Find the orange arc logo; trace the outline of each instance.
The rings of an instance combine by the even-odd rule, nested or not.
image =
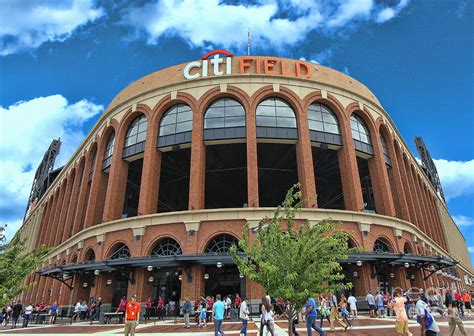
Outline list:
[[[213,50],[205,54],[201,59],[204,60],[208,59],[211,56],[217,54],[221,54],[225,55],[229,57],[232,57],[233,55],[232,53],[226,50],[220,49],[216,50]]]

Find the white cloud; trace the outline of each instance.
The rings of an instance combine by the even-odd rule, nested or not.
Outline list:
[[[469,246],[468,248],[468,252],[473,253],[474,253],[474,246]]]
[[[453,220],[454,220],[458,227],[466,227],[470,226],[474,224],[474,218],[462,215],[455,215],[457,216],[453,216]]]
[[[103,106],[95,104],[85,99],[71,104],[62,95],[52,95],[52,96],[36,98],[28,101],[20,101],[6,108],[0,106],[0,222],[9,224],[7,233],[15,232],[21,223],[36,169],[53,138],[61,137],[62,145],[60,153],[56,161],[55,167],[61,166],[69,159],[80,144],[84,137],[82,129],[85,123],[103,110]]]
[[[474,195],[474,160],[466,161],[449,161],[442,159],[433,159],[439,175],[444,193],[447,200],[463,195]]]
[[[392,7],[386,7],[381,10],[378,14],[376,18],[376,22],[381,23],[383,23],[393,18],[398,15],[399,12],[408,4],[408,0],[400,0],[400,1],[396,6]]]
[[[190,0],[153,0],[140,7],[130,7],[125,10],[122,23],[130,26],[139,31],[144,32],[149,44],[157,44],[160,38],[168,36],[178,36],[194,47],[206,48],[210,45],[227,48],[234,47],[241,48],[247,45],[247,29],[251,30],[252,46],[257,49],[266,46],[280,48],[303,41],[308,33],[315,30],[325,33],[338,32],[356,21],[375,22],[380,11],[390,7],[383,7],[376,5],[374,0],[342,0],[328,1],[294,0],[290,1],[262,0],[253,5],[230,5],[217,0],[194,1]],[[394,9],[394,13],[398,14],[401,9]],[[402,0],[396,7],[408,1]]]
[[[93,21],[102,16],[105,12],[100,8],[96,8],[92,0],[47,1],[43,0],[39,1],[7,1],[2,2],[2,22],[0,25],[0,55],[6,55],[18,52],[24,50],[33,49],[48,41],[63,41],[70,37],[74,30],[78,27]]]

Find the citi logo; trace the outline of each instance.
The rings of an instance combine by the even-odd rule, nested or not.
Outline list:
[[[194,61],[187,64],[184,69],[184,77],[187,79],[196,79],[202,77],[207,77],[209,73],[209,61],[211,66],[212,71],[215,76],[225,75],[230,75],[232,71],[232,58],[233,54],[228,51],[224,50],[214,50],[207,53],[203,56],[201,61]],[[220,57],[220,55],[224,55],[227,57]],[[222,68],[221,65],[225,65]],[[214,56],[211,58],[209,57]]]

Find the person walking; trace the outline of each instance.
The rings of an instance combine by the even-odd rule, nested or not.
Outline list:
[[[388,303],[388,307],[389,307],[394,311],[396,318],[396,324],[395,328],[398,335],[400,336],[404,335],[405,336],[412,336],[412,333],[408,329],[408,318],[407,313],[405,307],[405,303],[407,302],[407,298],[402,296],[399,291],[394,291],[394,298]]]
[[[23,309],[23,307],[20,300],[13,306],[12,311],[12,328],[16,328],[16,325],[18,321],[20,316]]]
[[[198,312],[199,316],[198,321],[198,326],[205,327],[207,327],[207,311],[205,302],[200,302],[198,308]]]
[[[164,301],[163,297],[160,296],[158,300],[157,306],[158,316],[158,320],[164,318],[164,307],[165,309]]]
[[[116,312],[119,313],[119,322],[120,324],[124,322],[123,321],[124,318],[127,305],[126,297],[123,297],[120,302]]]
[[[31,303],[24,309],[23,316],[23,328],[29,327],[28,326],[30,319],[32,313],[34,309],[32,304]]]
[[[50,316],[50,320],[49,323],[51,324],[55,324],[57,318],[58,308],[59,308],[56,301],[50,306],[49,312]]]
[[[183,312],[185,325],[184,328],[189,329],[190,327],[190,315],[192,311],[192,305],[187,296],[185,299],[185,302],[182,309]]]
[[[243,335],[247,335],[247,325],[248,325],[250,310],[249,312],[248,301],[245,297],[243,301],[240,300],[239,306],[239,317],[242,321],[242,325],[240,333],[241,336]],[[236,304],[237,302],[237,297],[236,300]]]
[[[224,317],[225,306],[223,302],[221,300],[221,295],[217,293],[216,298],[216,303],[215,301],[212,307],[212,319],[214,322],[214,332],[215,336],[219,333],[223,336],[224,336],[224,332],[222,330],[222,325]]]
[[[100,320],[101,308],[102,304],[101,297],[99,297],[97,301],[94,302],[93,308],[91,314],[90,320],[90,324],[92,324],[95,319]]]
[[[372,295],[371,291],[369,291],[366,297],[366,300],[368,304],[369,310],[369,314],[371,318],[375,318],[376,305],[374,296]]]
[[[319,335],[323,336],[327,335],[326,334],[320,327],[316,326],[315,321],[317,317],[317,312],[315,300],[312,298],[308,298],[306,303],[305,310],[304,314],[306,321],[307,332],[308,336],[312,336],[312,329],[314,329]]]
[[[242,302],[242,299],[238,293],[237,293],[235,297],[234,304],[235,304],[235,308],[239,309]]]
[[[436,321],[430,312],[428,304],[424,302],[421,298],[419,293],[416,288],[412,290],[412,296],[414,301],[416,302],[415,307],[417,317],[417,321],[420,325],[420,335],[431,336],[436,336],[440,330],[437,325]]]
[[[80,310],[80,320],[83,321],[86,319],[88,308],[87,303],[84,299],[81,305],[80,303],[79,312]]]
[[[225,318],[229,318],[230,312],[232,305],[232,301],[229,295],[225,298],[224,302],[225,308]]]
[[[125,312],[125,330],[124,332],[125,336],[134,336],[136,327],[138,325],[139,319],[139,315],[141,310],[140,305],[136,300],[136,295],[132,295],[131,297],[131,301],[127,302]]]
[[[320,303],[318,311],[320,316],[320,326],[319,326],[322,330],[323,326],[323,322],[324,318],[326,318],[328,322],[329,323],[330,323],[329,312],[326,296],[322,295],[320,297]]]
[[[71,316],[71,320],[70,324],[71,324],[76,321],[78,316],[79,316],[80,312],[80,308],[81,304],[79,299],[74,306],[73,315]]]
[[[378,292],[376,296],[375,297],[375,302],[377,310],[377,317],[380,318],[385,318],[385,312],[384,301],[384,297],[382,292]]]
[[[344,329],[345,332],[349,326],[341,320],[338,315],[338,306],[337,304],[335,295],[331,295],[331,300],[330,304],[331,308],[330,313],[330,326],[331,330],[334,330],[334,322],[338,322]]]
[[[358,319],[357,310],[357,299],[351,294],[353,293],[349,293],[348,301],[350,309],[350,312],[352,316],[352,319]]]
[[[347,300],[344,295],[341,295],[341,298],[339,304],[340,309],[343,320],[351,329],[352,327],[352,326],[348,318],[349,316],[348,309],[347,311],[348,304]]]
[[[150,319],[151,316],[152,302],[150,297],[149,296],[145,303],[145,314],[144,318],[145,322]]]
[[[471,302],[472,298],[468,291],[465,291],[462,296],[462,297],[464,304],[465,310],[467,314],[468,317],[471,317]]]
[[[261,317],[261,321],[259,335],[263,336],[263,331],[266,326],[267,329],[267,333],[269,332],[272,336],[274,335],[271,324],[271,305],[270,300],[268,296],[263,296],[265,297],[262,297]]]
[[[449,336],[453,336],[456,328],[456,325],[463,336],[467,336],[467,334],[462,321],[460,317],[459,310],[451,303],[448,308],[448,313],[449,321],[448,319],[449,330],[448,332]]]

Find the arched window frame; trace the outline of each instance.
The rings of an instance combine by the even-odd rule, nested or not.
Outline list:
[[[234,244],[238,246],[238,240],[234,237],[230,235],[226,234],[223,234],[216,236],[209,241],[206,247],[205,253],[208,254],[230,254],[230,247]]]
[[[373,250],[374,253],[390,253],[394,250],[393,249],[390,244],[386,241],[382,239],[378,238],[374,243]]]
[[[102,164],[102,169],[105,170],[110,167],[112,160],[113,152],[115,141],[115,132],[112,132],[109,136],[106,146],[104,154],[104,158]]]
[[[92,181],[95,165],[97,154],[97,150],[96,150],[93,155],[92,160],[90,164],[88,178],[88,182],[90,182]]]
[[[167,237],[167,238],[160,239],[155,245],[152,250],[151,252],[151,256],[154,257],[167,256],[182,255],[182,251],[181,247],[177,241],[171,238]]]
[[[280,98],[270,97],[260,102],[257,107],[256,114],[257,138],[268,138],[289,139],[294,140],[298,139],[297,124],[295,111],[293,109],[287,102]]]
[[[338,120],[334,112],[328,106],[318,103],[313,103],[308,108],[308,123],[311,141],[319,143],[323,143],[342,146],[342,139]]]
[[[374,153],[370,133],[366,124],[362,118],[355,114],[352,114],[350,118],[351,131],[355,146],[356,151],[359,151],[372,156],[374,155]]]
[[[110,256],[109,259],[117,260],[120,259],[128,259],[131,257],[131,253],[128,246],[127,245],[122,243],[116,249]]]
[[[245,139],[246,135],[246,117],[245,110],[241,103],[234,99],[225,97],[214,101],[207,109],[204,116],[204,140],[234,139],[239,138]]]
[[[127,158],[137,154],[143,153],[145,146],[147,131],[147,119],[145,115],[140,115],[135,118],[127,130],[125,141],[124,145],[122,158]]]
[[[193,113],[191,107],[185,104],[177,104],[168,109],[163,115],[160,120],[159,127],[157,147],[160,148],[176,145],[190,143],[192,140],[192,133]]]

